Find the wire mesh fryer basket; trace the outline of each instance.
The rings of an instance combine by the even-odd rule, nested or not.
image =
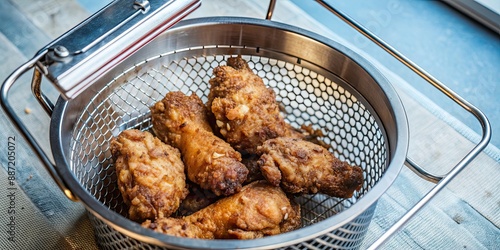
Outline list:
[[[324,43],[313,44],[334,53],[339,58],[327,58],[341,68],[334,67],[300,56],[288,48],[283,50],[243,44],[238,37],[235,44],[196,40],[196,33],[191,40],[196,44],[186,43],[173,49],[166,46],[173,37],[171,32],[187,32],[184,28],[193,29],[190,24],[205,20],[187,22],[171,30],[134,55],[123,67],[119,67],[95,84],[75,100],[69,101],[59,100],[54,111],[50,133],[63,136],[56,141],[52,141],[56,160],[62,158],[67,162],[68,174],[62,173],[71,188],[87,206],[99,246],[108,249],[119,249],[125,246],[153,248],[149,243],[176,248],[270,248],[287,247],[296,249],[359,248],[366,233],[378,198],[386,189],[402,166],[402,162],[394,164],[397,130],[386,132],[397,127],[390,118],[394,111],[387,104],[383,91],[371,75],[379,76],[376,71],[368,73],[359,65],[343,53]],[[228,57],[242,55],[256,74],[261,77],[266,85],[274,90],[286,120],[293,126],[309,125],[325,134],[320,139],[330,146],[330,150],[336,157],[363,168],[365,180],[361,189],[351,199],[340,199],[320,194],[294,197],[302,208],[302,228],[289,233],[252,240],[216,240],[208,241],[173,237],[152,232],[125,218],[126,210],[116,183],[116,177],[109,147],[110,139],[123,130],[131,128],[149,130],[151,126],[149,107],[161,99],[167,92],[179,90],[187,94],[194,93],[206,102],[209,90],[208,82],[215,67],[225,64]],[[250,37],[255,33],[263,33],[257,29],[276,29],[268,23],[261,25],[259,20],[242,20],[250,23],[257,22],[256,26],[245,24],[228,24],[223,21],[217,25],[227,26],[216,37],[228,34],[227,28],[245,25]],[[374,94],[368,98],[380,98],[383,102],[366,99],[358,90],[366,91],[367,86]],[[203,34],[204,27],[196,27],[198,34]],[[388,178],[384,178],[385,174],[392,167],[391,173]],[[210,45],[197,45],[205,42]]]
[[[181,91],[187,94],[195,93],[206,102],[209,91],[208,81],[212,75],[213,68],[224,64],[228,57],[223,55],[186,58],[169,62],[168,55],[144,61],[126,71],[108,84],[104,88],[85,108],[76,123],[71,148],[71,170],[83,186],[97,199],[112,210],[125,216],[127,211],[122,201],[116,182],[116,177],[109,149],[109,143],[112,137],[123,130],[132,128],[146,130],[152,128],[149,107],[161,100],[168,91]],[[310,125],[323,131],[324,136],[320,139],[330,146],[331,151],[339,158],[363,168],[365,181],[361,190],[349,199],[339,199],[319,194],[311,196],[301,196],[296,198],[302,209],[302,225],[308,226],[338,213],[348,208],[374,185],[382,175],[387,165],[387,156],[385,142],[382,131],[371,112],[348,89],[348,85],[338,85],[339,79],[333,80],[301,66],[265,57],[244,55],[243,57],[268,86],[275,90],[278,102],[284,107],[285,117],[292,126]],[[128,74],[136,71],[140,67],[140,74]]]

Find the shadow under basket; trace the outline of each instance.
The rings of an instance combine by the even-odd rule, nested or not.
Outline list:
[[[60,98],[55,106],[51,122],[51,146],[59,173],[73,192],[85,205],[94,228],[97,242],[102,249],[158,249],[162,248],[189,249],[281,248],[298,249],[356,249],[360,247],[366,234],[378,200],[394,181],[405,161],[408,143],[408,129],[405,112],[395,91],[386,79],[365,59],[338,43],[302,29],[267,20],[222,17],[184,20],[158,37],[106,74],[76,98],[69,101]],[[291,232],[252,240],[204,240],[175,237],[154,232],[126,218],[126,210],[117,186],[117,180],[109,147],[111,138],[126,129],[150,130],[151,126],[149,107],[161,99],[170,91],[181,91],[187,94],[196,94],[206,103],[213,69],[226,63],[227,59],[239,55],[247,61],[252,69],[276,94],[286,120],[294,127],[299,128],[303,125],[311,125],[313,129],[322,131],[324,136],[319,139],[330,146],[330,151],[339,159],[361,167],[364,173],[364,182],[361,189],[348,199],[340,199],[321,194],[297,196],[293,199],[302,206],[302,227]]]

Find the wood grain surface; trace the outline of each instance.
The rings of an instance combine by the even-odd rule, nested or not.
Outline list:
[[[500,245],[500,162],[488,154],[482,153],[399,232],[384,245],[383,249],[498,249]],[[82,204],[69,201],[58,188],[40,162],[1,110],[0,115],[0,144],[5,145],[9,137],[16,137],[17,170],[16,174],[18,189],[16,195],[18,210],[17,231],[19,242],[14,244],[6,239],[5,231],[0,231],[0,249],[97,249],[93,235],[93,231]],[[332,31],[317,22],[289,1],[278,1],[273,20],[299,26],[340,42],[372,61],[388,78],[395,87],[406,109],[410,128],[409,156],[433,173],[445,174],[475,145],[470,139],[470,131],[414,89],[405,81],[365,53],[347,42]],[[2,81],[17,67],[30,58],[43,46],[91,14],[73,0],[8,0],[3,2],[0,11],[0,77]],[[404,166],[395,182],[379,201],[362,248],[366,248],[393,224],[435,185],[421,179]],[[30,90],[31,73],[19,79],[10,96],[24,123],[29,125],[42,147],[50,153],[48,133],[49,118],[32,96]],[[201,8],[187,18],[228,15],[264,18],[268,1],[225,1],[204,0]],[[7,209],[7,160],[4,148],[0,152],[0,193],[0,224],[5,225],[7,218],[3,214]],[[57,92],[48,82],[44,82],[43,89],[53,101],[57,98]],[[499,150],[490,146],[489,151]]]

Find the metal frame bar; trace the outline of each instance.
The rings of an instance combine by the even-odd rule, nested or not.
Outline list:
[[[30,60],[19,67],[5,80],[0,89],[0,103],[13,123],[16,128],[29,143],[32,147],[39,159],[41,160],[51,176],[64,194],[72,201],[78,201],[78,199],[69,189],[63,179],[57,174],[55,165],[40,146],[32,134],[21,120],[10,104],[8,97],[9,91],[18,78],[30,70],[34,68],[37,62],[46,55],[46,51],[38,54]],[[38,82],[32,89],[39,92],[40,88],[39,84],[41,81],[41,75],[35,72],[33,78],[33,82]],[[42,106],[46,110],[50,117],[52,110],[46,108],[50,106],[49,102],[46,107],[40,100]],[[45,98],[44,94],[40,96]]]
[[[420,176],[427,180],[437,183],[434,187],[386,232],[368,248],[375,249],[381,246],[394,234],[400,229],[421,209],[459,173],[487,146],[491,138],[491,126],[486,116],[478,109],[421,68],[374,34],[347,15],[322,0],[315,0],[321,5],[340,19],[373,42],[425,80],[452,100],[464,109],[476,117],[482,128],[482,138],[470,152],[461,160],[453,168],[450,172],[443,176],[435,176],[429,173],[424,169],[419,166],[412,160],[407,158],[406,165]]]

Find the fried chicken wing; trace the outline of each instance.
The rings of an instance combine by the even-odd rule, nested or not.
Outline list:
[[[176,236],[207,239],[252,239],[287,232],[295,229],[300,226],[300,208],[297,204],[292,204],[285,193],[278,187],[272,186],[268,182],[263,180],[254,182],[244,186],[240,192],[223,198],[215,203],[188,216],[180,218],[165,218],[159,219],[153,222],[149,220],[143,223],[142,226],[160,232]]]
[[[181,201],[188,193],[185,182],[184,165],[182,161],[178,150],[170,146],[165,144],[158,139],[153,137],[151,133],[138,130],[125,130],[111,140],[111,151],[115,159],[115,166],[118,179],[118,186],[124,201],[129,207],[128,215],[130,219],[137,221],[143,221],[146,219],[152,219],[168,217],[177,210]]]
[[[216,125],[224,138],[231,145],[238,151],[251,154],[255,153],[257,146],[259,146],[268,139],[284,136],[300,136],[300,134],[287,124],[281,115],[274,91],[266,87],[262,79],[258,75],[254,74],[246,62],[240,57],[228,58],[227,66],[219,66],[214,69],[214,77],[209,81],[211,86],[207,104],[208,109],[212,112],[216,120]]]
[[[187,173],[188,179],[197,184],[202,188],[211,190],[217,195],[229,195],[239,191],[248,174],[248,170],[241,162],[241,155],[222,139],[214,135],[208,122],[207,111],[200,98],[194,94],[187,96],[180,92],[169,92],[162,100],[151,107],[153,129],[156,135],[162,140],[180,149]]]
[[[321,146],[304,140],[293,138],[286,138],[282,137],[268,140],[257,150],[262,154],[259,160],[259,164],[263,175],[269,182],[277,186],[280,185],[284,191],[291,193],[300,193],[304,194],[323,193],[332,196],[343,198],[347,198],[352,197],[354,191],[359,190],[363,182],[363,172],[361,168],[356,166],[351,166],[335,157],[328,150]]]

